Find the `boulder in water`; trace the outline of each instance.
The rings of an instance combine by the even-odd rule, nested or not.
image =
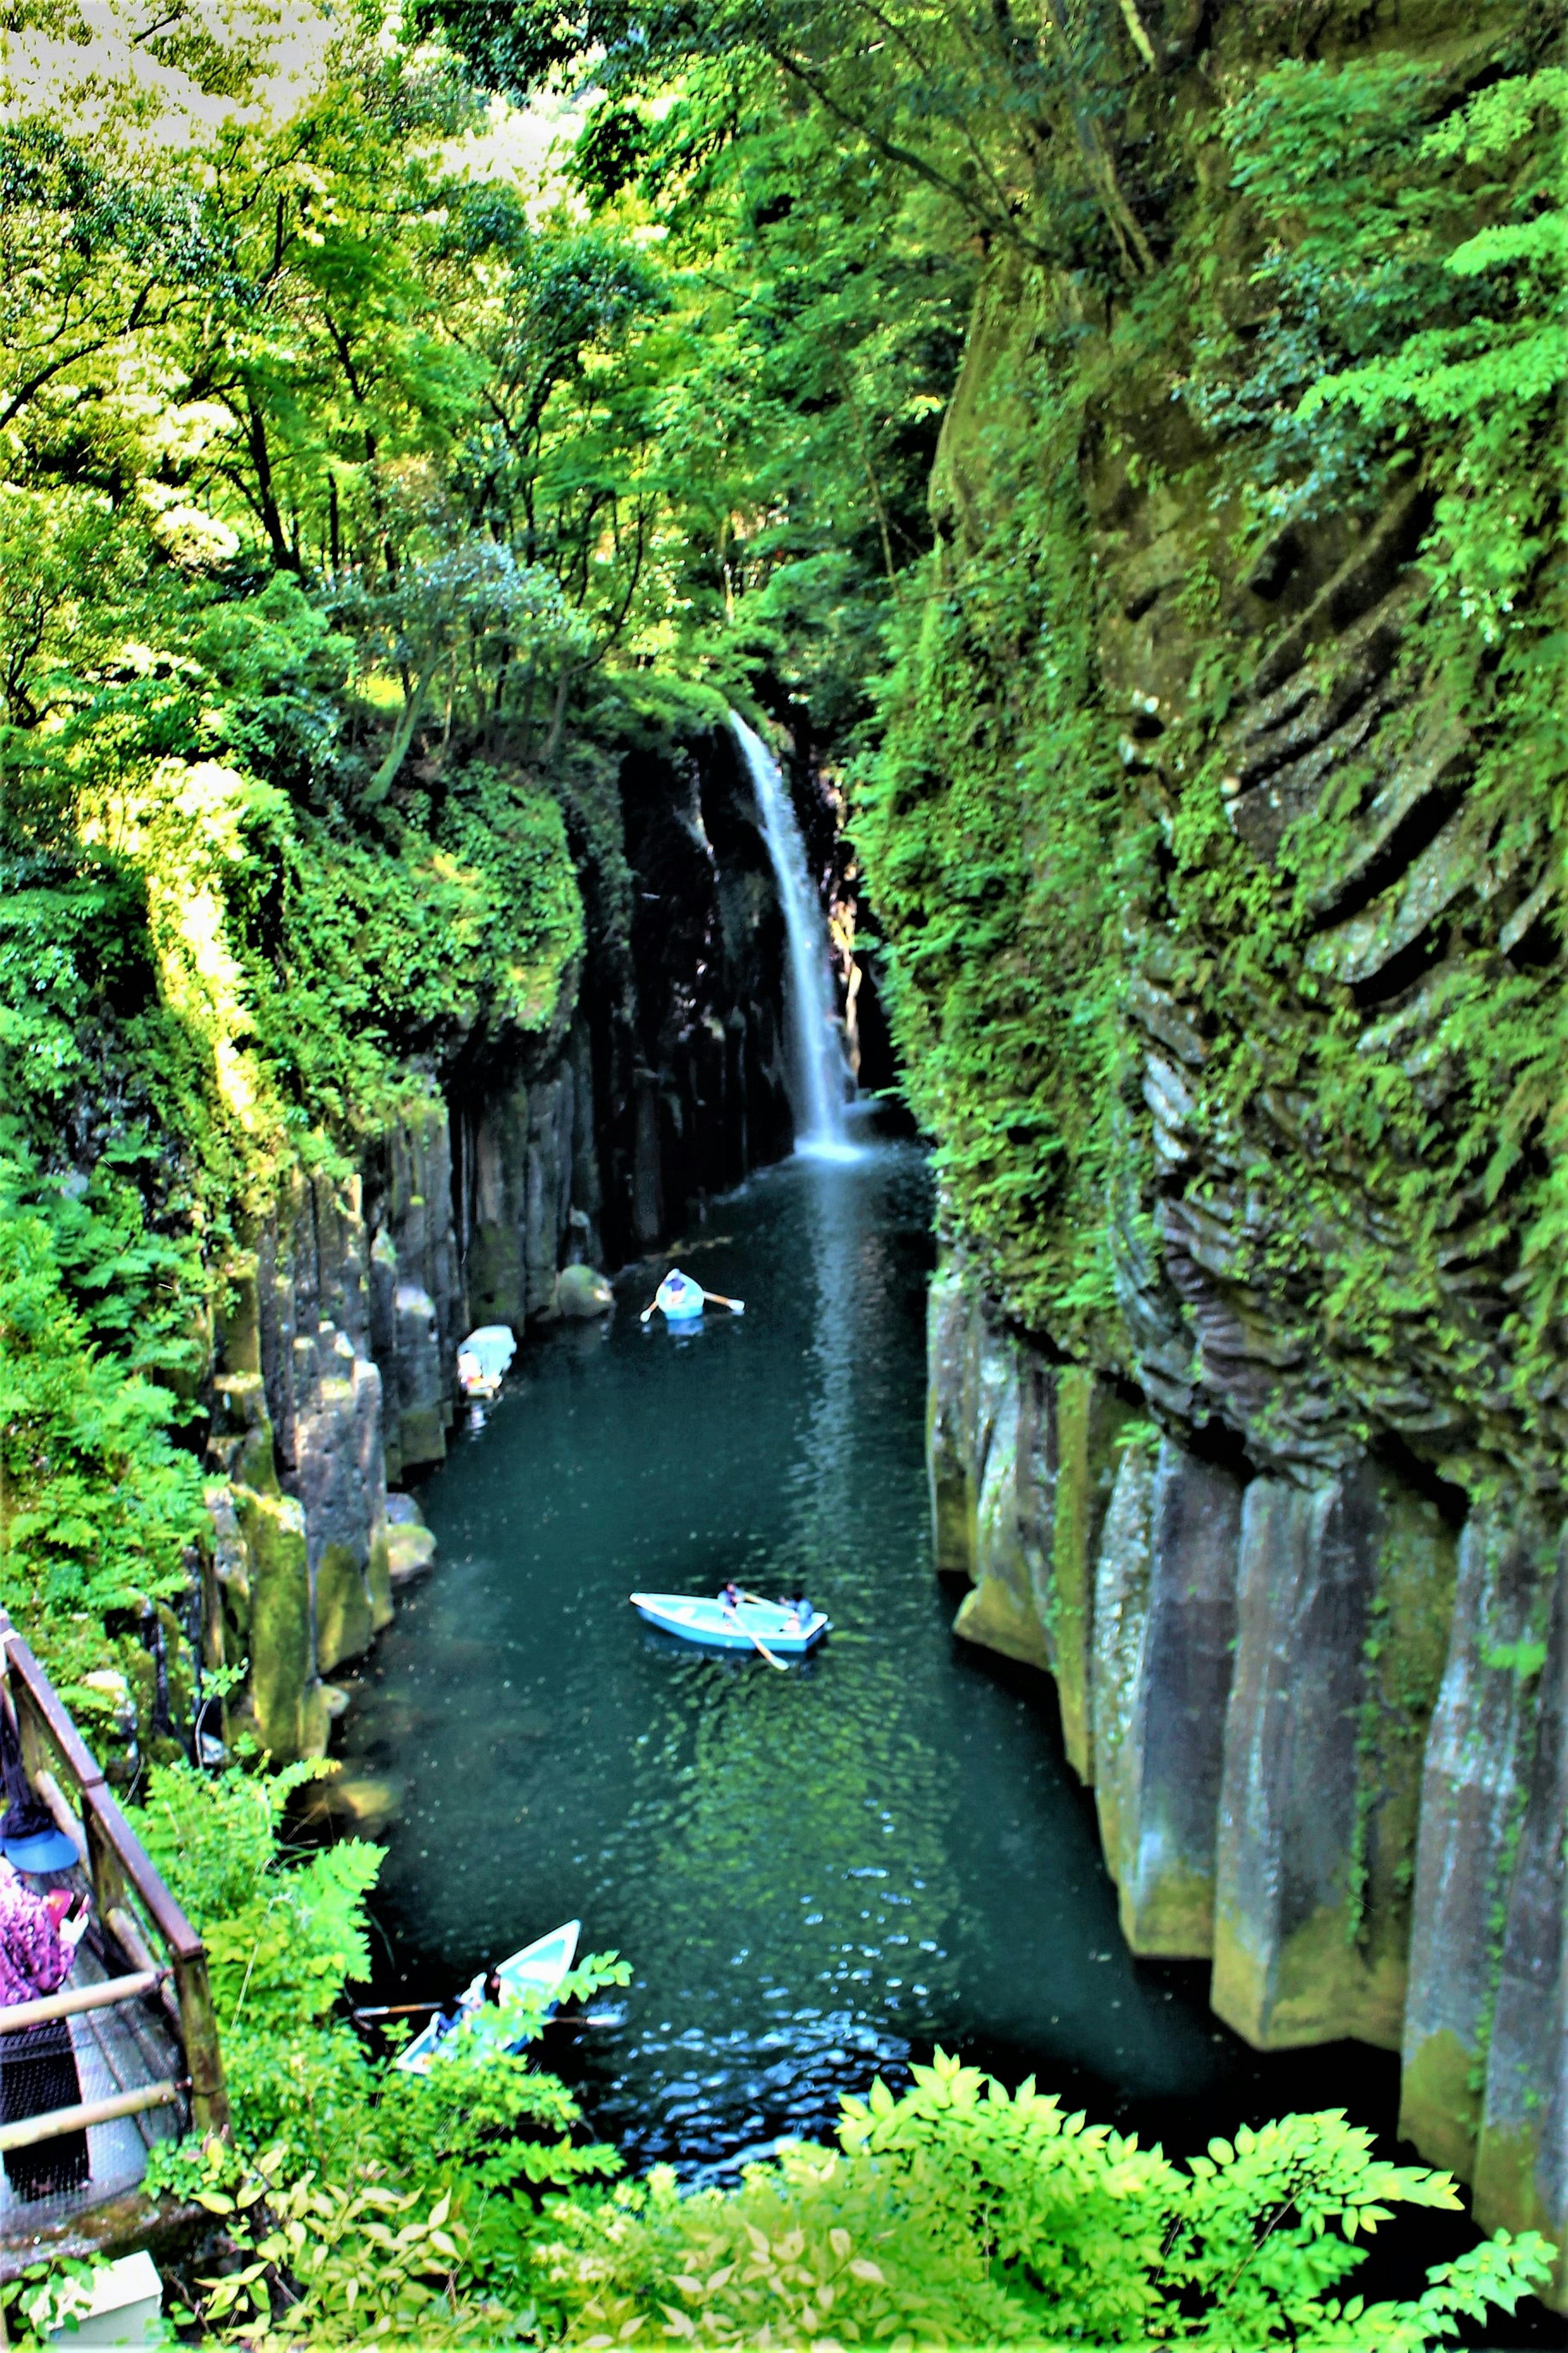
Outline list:
[[[605,1278],[592,1267],[575,1264],[560,1271],[556,1283],[556,1306],[562,1316],[586,1320],[605,1313],[613,1304],[613,1293]]]
[[[426,1571],[433,1563],[437,1548],[436,1538],[426,1527],[411,1523],[401,1523],[389,1526],[387,1540],[389,1573],[392,1585],[397,1587],[407,1583]]]

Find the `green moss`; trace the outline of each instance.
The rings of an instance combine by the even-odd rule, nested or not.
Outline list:
[[[1481,2095],[1474,2082],[1475,2056],[1450,2029],[1445,2028],[1406,2054],[1402,2073],[1399,2136],[1411,2141],[1426,2161],[1455,2171],[1463,2179],[1472,2179],[1481,2116]]]
[[[1215,1918],[1211,2002],[1215,2013],[1257,2049],[1288,2049],[1339,2040],[1348,2034],[1382,2049],[1400,2049],[1405,1985],[1403,1957],[1385,1953],[1363,1963],[1345,1933],[1350,1908],[1344,1903],[1321,1906],[1303,1924],[1279,1940],[1277,1950],[1258,1951],[1247,1932],[1247,1924],[1222,1906]]]
[[[247,1703],[240,1714],[251,1716],[259,1742],[279,1762],[323,1752],[325,1737],[325,1709],[315,1683],[311,1601],[303,1513],[295,1499],[235,1489],[234,1509],[248,1557],[248,1588],[243,1623],[234,1627],[250,1662]]]
[[[1367,1682],[1357,1736],[1355,1816],[1347,1886],[1347,1934],[1367,1961],[1390,1964],[1403,1974],[1409,1936],[1414,1860],[1419,1819],[1426,1740],[1446,1664],[1457,1563],[1457,1543],[1433,1504],[1389,1483],[1382,1491],[1389,1520],[1381,1550],[1363,1656]]]
[[[330,1544],[324,1547],[316,1569],[314,1596],[315,1662],[317,1672],[324,1675],[345,1660],[360,1655],[368,1647],[373,1630],[372,1599],[365,1573],[353,1553],[344,1545]]]
[[[996,1576],[987,1574],[963,1600],[954,1620],[953,1631],[962,1638],[1026,1663],[1047,1669],[1052,1665],[1043,1630],[1027,1597]]]
[[[1543,2300],[1559,2312],[1568,2307],[1568,2249],[1561,2248],[1562,2222],[1540,2183],[1542,2152],[1537,2136],[1528,2126],[1505,2130],[1488,2126],[1480,2134],[1474,2171],[1474,2209],[1477,2224],[1485,2232],[1506,2230],[1513,2235],[1535,2229],[1559,2248],[1550,2286],[1542,2291]]]
[[[447,1452],[447,1418],[437,1406],[405,1409],[398,1418],[397,1451],[401,1473],[407,1469],[444,1460]]]
[[[372,1631],[380,1631],[391,1623],[395,1613],[391,1587],[389,1532],[384,1529],[373,1537],[365,1574],[365,1581],[369,1595]]]
[[[1233,1272],[1265,1304],[1258,1329],[1313,1333],[1313,1373],[1349,1430],[1374,1430],[1413,1365],[1504,1451],[1555,1452],[1542,1419],[1567,1270],[1548,1074],[1562,1065],[1561,957],[1501,954],[1505,909],[1550,901],[1568,804],[1568,752],[1559,690],[1563,599],[1555,409],[1547,371],[1509,407],[1488,390],[1522,368],[1547,312],[1560,83],[1528,71],[1541,46],[1525,11],[1500,7],[1486,41],[1516,40],[1516,78],[1468,103],[1464,74],[1495,70],[1449,26],[1412,18],[1399,47],[1310,64],[1232,57],[1219,115],[1142,87],[1146,133],[1173,189],[1168,256],[1100,310],[1075,281],[999,258],[982,290],[932,491],[944,542],[900,603],[879,750],[858,769],[856,831],[892,950],[892,1005],[912,1103],[933,1135],[955,1224],[1008,1310],[1079,1356],[1131,1366],[1111,1274],[1129,1240],[1156,1266],[1151,1131],[1129,998],[1154,969],[1187,1060],[1194,1134],[1212,1168],[1247,1166],[1248,1219]],[[1378,758],[1420,757],[1419,729],[1462,714],[1474,760],[1464,838],[1444,851],[1457,878],[1478,877],[1414,1032],[1369,1052],[1366,1017],[1322,932],[1324,883],[1354,851],[1373,771],[1355,760],[1268,864],[1237,837],[1221,787],[1262,644],[1284,630],[1246,583],[1290,532],[1331,564],[1406,495],[1413,446],[1438,504],[1420,557],[1434,593],[1411,607]],[[1472,1220],[1468,1258],[1519,1264],[1500,1319],[1452,1276],[1455,1221]],[[1492,270],[1474,243],[1481,169],[1511,222]],[[1409,923],[1399,878],[1366,915],[1373,929]],[[1322,675],[1342,659],[1325,618]],[[1160,741],[1143,740],[1152,694]]]
[[[1123,1885],[1119,1906],[1121,1930],[1131,1952],[1145,1957],[1205,1958],[1214,1952],[1215,1874],[1200,1873],[1179,1862],[1153,1862],[1141,1856],[1135,1905],[1129,1889]]]

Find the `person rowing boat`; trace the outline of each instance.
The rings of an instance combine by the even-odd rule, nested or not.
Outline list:
[[[744,1301],[708,1291],[676,1267],[662,1280],[651,1303],[641,1314],[640,1321],[646,1324],[657,1310],[663,1313],[668,1322],[674,1324],[692,1323],[700,1317],[705,1304],[718,1304],[739,1315],[744,1313]]]

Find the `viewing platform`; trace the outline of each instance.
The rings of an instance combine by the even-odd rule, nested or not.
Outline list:
[[[90,1920],[67,1982],[51,1997],[0,2008],[0,2071],[25,2060],[30,2031],[51,2021],[66,2021],[80,2087],[79,2104],[0,2123],[0,2156],[85,2129],[90,2172],[80,2188],[26,2198],[0,2168],[0,2279],[12,2277],[41,2256],[123,2246],[152,2235],[167,2218],[140,2189],[152,2148],[187,2131],[225,2133],[228,2112],[204,1946],[142,1847],[95,1759],[26,1642],[0,1610],[0,1701],[16,1732],[29,1784],[76,1851],[77,1862],[61,1870],[20,1874],[34,1891],[61,1887],[90,1897]]]

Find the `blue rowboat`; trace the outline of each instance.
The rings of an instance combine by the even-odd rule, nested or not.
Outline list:
[[[692,1322],[703,1314],[705,1296],[702,1287],[678,1269],[674,1269],[660,1282],[654,1303],[670,1323]]]
[[[553,2011],[560,1985],[573,1965],[581,1932],[581,1922],[573,1919],[496,1966],[502,2004],[531,1990],[543,2000],[547,2014]],[[394,2060],[397,2070],[427,2077],[435,2052],[443,2042],[462,2031],[484,2007],[486,1971],[477,1974],[456,2004],[456,2014],[437,2014],[421,2033]]]
[[[804,1627],[795,1610],[780,1604],[743,1601],[731,1609],[717,1598],[633,1593],[629,1599],[644,1620],[684,1640],[712,1648],[755,1652],[759,1640],[771,1651],[783,1656],[803,1656],[830,1630],[830,1620],[823,1612],[813,1610]]]

